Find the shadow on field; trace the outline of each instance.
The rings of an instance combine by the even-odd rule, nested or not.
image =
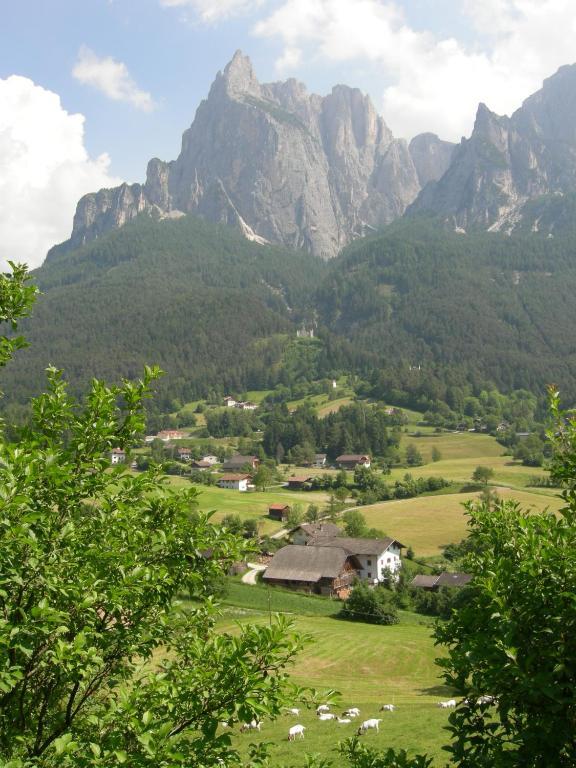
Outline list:
[[[419,689],[419,695],[423,695],[445,697],[451,696],[454,692],[453,689],[446,685],[437,685],[427,688]]]

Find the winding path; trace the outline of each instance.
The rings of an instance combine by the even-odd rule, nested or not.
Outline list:
[[[257,581],[256,580],[258,573],[266,569],[266,565],[254,563],[247,563],[249,570],[242,577],[241,582],[247,584],[252,585],[256,585]]]

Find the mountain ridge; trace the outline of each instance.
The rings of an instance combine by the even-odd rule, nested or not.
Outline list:
[[[343,246],[367,232],[376,230],[401,215],[420,190],[422,179],[438,178],[448,166],[451,145],[427,133],[415,145],[414,158],[405,140],[396,139],[368,97],[355,88],[337,84],[326,97],[308,93],[304,85],[294,80],[260,85],[249,59],[238,50],[223,71],[218,73],[205,100],[200,103],[191,126],[183,132],[181,152],[176,160],[166,162],[154,157],[148,163],[145,184],[125,184],[86,195],[78,202],[70,240],[52,249],[49,255],[79,247],[145,212],[160,218],[194,213],[214,222],[235,226],[254,242],[274,242],[290,248],[302,248],[325,259],[332,258]]]

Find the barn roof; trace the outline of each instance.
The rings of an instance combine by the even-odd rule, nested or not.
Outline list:
[[[469,583],[472,579],[472,575],[465,573],[454,573],[444,572],[438,577],[437,586],[443,586],[462,587]]]
[[[327,522],[317,522],[313,523],[304,523],[298,526],[296,530],[300,529],[313,538],[327,537],[332,538],[339,536],[341,529],[333,523]]]
[[[386,551],[391,545],[396,544],[400,547],[405,546],[393,538],[387,537],[380,539],[372,539],[341,537],[335,537],[333,538],[317,538],[314,542],[317,546],[326,547],[342,547],[351,554],[356,555],[379,555]]]
[[[453,587],[462,587],[468,584],[472,579],[471,574],[461,573],[454,573],[444,572],[440,574],[430,575],[416,575],[409,586],[432,589],[431,588],[444,586]]]
[[[357,462],[368,459],[370,458],[369,454],[342,454],[336,458],[336,462],[351,462],[355,461]]]
[[[342,571],[350,554],[343,549],[334,547],[328,548],[299,545],[289,545],[276,552],[264,574],[264,579],[274,579],[292,581],[316,582],[323,578],[336,578]]]
[[[438,574],[429,575],[419,574],[414,577],[414,578],[409,585],[413,587],[432,588],[435,586],[438,579]]]

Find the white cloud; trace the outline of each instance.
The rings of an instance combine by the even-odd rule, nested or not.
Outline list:
[[[454,14],[464,13],[477,38],[476,46],[472,47],[449,37],[441,39],[428,32],[415,30],[407,22],[400,4],[391,0],[281,0],[280,6],[259,21],[254,30],[258,36],[280,40],[284,48],[275,65],[283,73],[320,64],[324,61],[367,63],[382,77],[383,89],[381,107],[386,120],[397,135],[410,136],[425,130],[432,130],[444,137],[456,140],[470,132],[478,102],[483,101],[498,113],[509,113],[519,106],[523,98],[539,88],[544,77],[551,75],[560,65],[574,62],[574,37],[576,30],[576,6],[572,0],[465,0],[453,0]]]
[[[131,76],[125,64],[110,57],[100,58],[88,47],[82,45],[72,72],[74,78],[84,84],[91,85],[112,100],[128,103],[140,110],[148,112],[155,108],[155,104],[150,94],[138,88]]]
[[[0,268],[4,267],[7,260],[25,262],[32,268],[41,264],[49,247],[69,237],[77,201],[84,193],[119,184],[120,180],[109,176],[109,157],[104,154],[94,160],[90,159],[84,145],[84,117],[79,114],[69,114],[63,109],[58,95],[34,84],[31,80],[17,75],[0,81]]]
[[[266,0],[160,0],[160,4],[165,7],[175,7],[179,8],[190,9],[199,16],[204,23],[211,23],[248,13],[265,4]]]

